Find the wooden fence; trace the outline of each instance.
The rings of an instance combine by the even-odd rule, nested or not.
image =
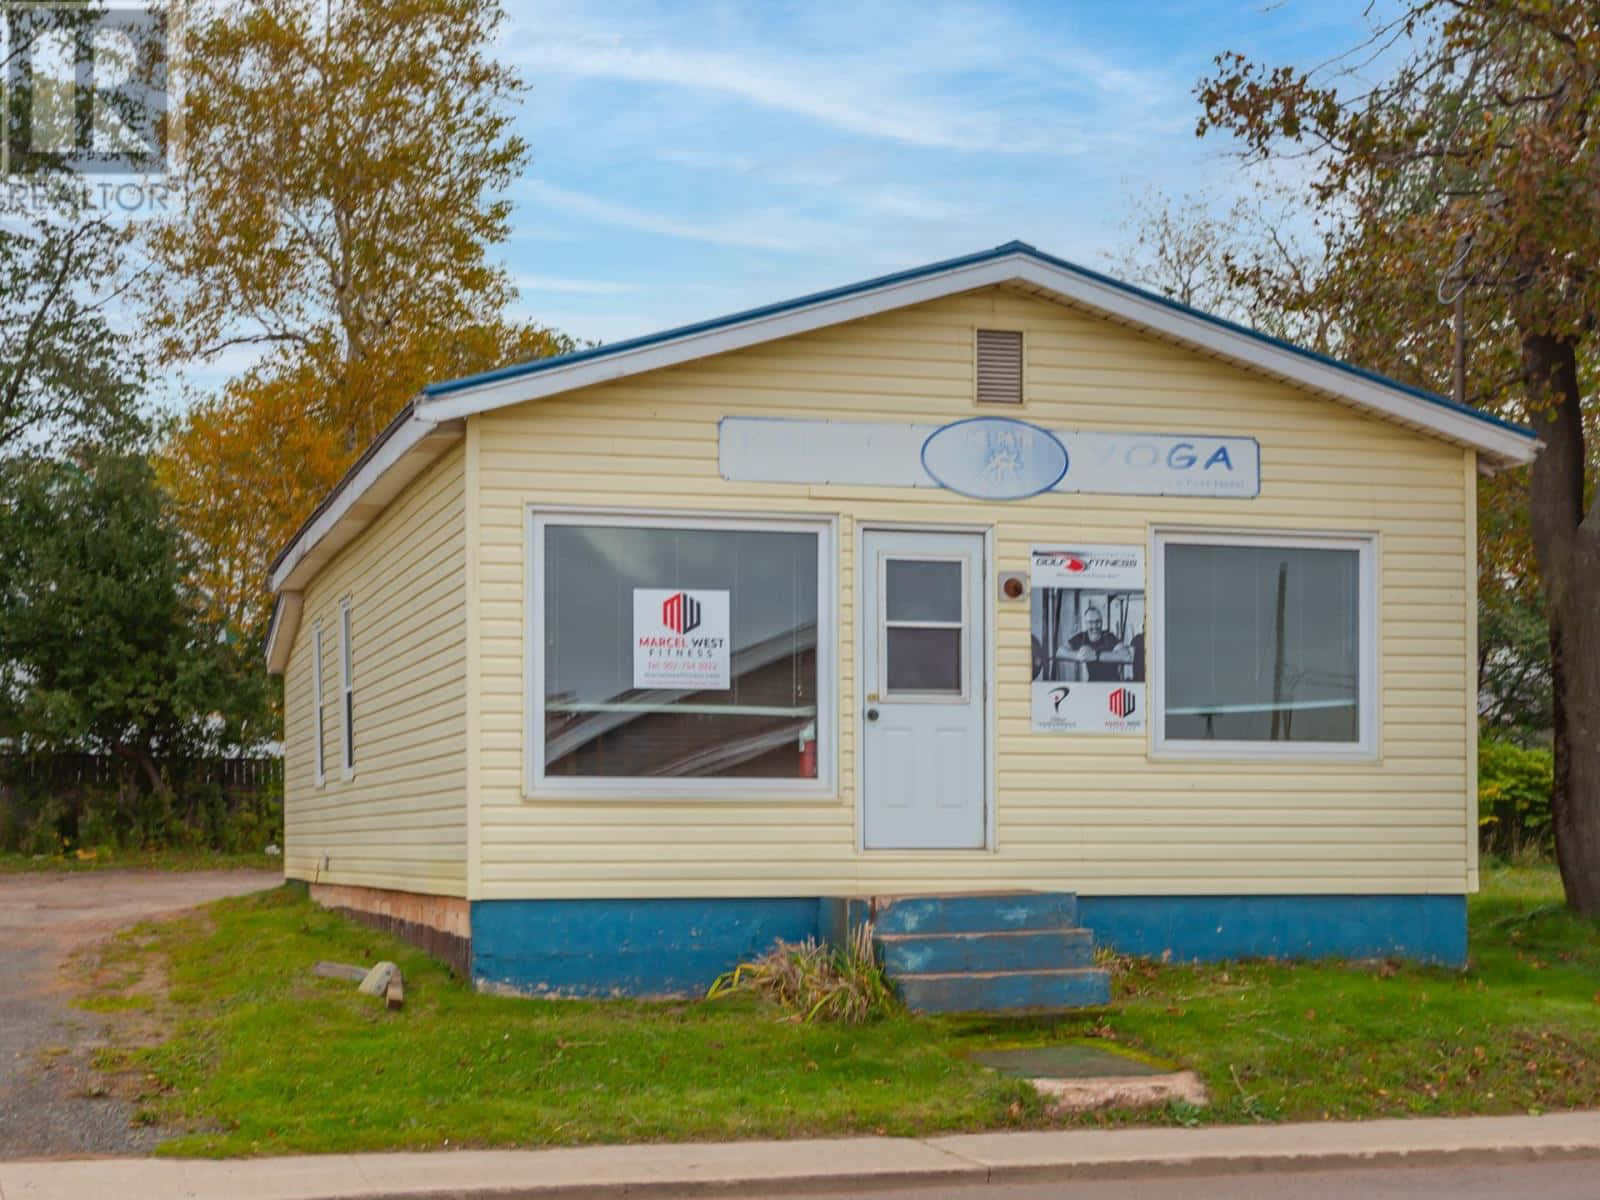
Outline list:
[[[74,754],[27,756],[0,753],[0,789],[7,785],[26,791],[47,790],[60,793],[113,790],[130,772],[130,764],[114,755]],[[228,796],[241,798],[281,789],[284,761],[278,757],[263,756],[187,761],[171,765],[173,776],[191,784],[216,785]]]

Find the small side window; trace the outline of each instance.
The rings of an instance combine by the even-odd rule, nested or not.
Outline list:
[[[351,624],[351,602],[347,599],[340,604],[341,705],[343,760],[343,776],[348,779],[353,772],[355,764]]]
[[[314,628],[312,645],[314,748],[314,769],[316,786],[321,787],[325,782],[325,722],[323,668],[323,644],[322,629],[319,622]]]

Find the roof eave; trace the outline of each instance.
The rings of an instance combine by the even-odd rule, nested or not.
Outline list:
[[[1529,432],[1378,376],[1294,347],[1029,250],[1008,250],[983,257],[961,260],[926,273],[908,273],[854,290],[843,289],[791,307],[774,306],[751,313],[617,346],[611,353],[587,353],[530,365],[526,370],[497,373],[452,383],[447,389],[426,391],[416,402],[418,413],[439,420],[459,418],[722,353],[982,287],[1020,283],[1182,344],[1473,449],[1498,468],[1531,462],[1540,445]]]
[[[464,420],[439,420],[414,413],[398,426],[346,476],[274,564],[270,581],[273,593],[304,587],[318,568],[385,507],[390,499],[465,434]],[[336,539],[331,537],[336,531],[349,535]],[[373,494],[381,482],[382,494]]]
[[[281,674],[286,670],[290,651],[299,626],[303,603],[303,593],[298,591],[284,591],[276,596],[265,644],[266,663],[269,674]]]
[[[270,672],[283,671],[299,624],[301,593],[317,572],[376,518],[401,490],[442,456],[449,447],[465,436],[465,420],[437,421],[417,414],[408,407],[401,419],[391,424],[326,498],[275,561],[271,571],[270,586],[277,599],[265,649]]]

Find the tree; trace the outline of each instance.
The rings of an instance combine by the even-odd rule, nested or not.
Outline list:
[[[210,563],[206,585],[217,608],[246,637],[265,633],[265,564],[365,446],[424,384],[572,347],[562,335],[505,319],[515,291],[487,250],[507,237],[510,208],[502,193],[527,161],[527,146],[510,132],[509,106],[523,86],[489,51],[504,17],[496,0],[250,0],[243,4],[218,4],[190,18],[180,54],[188,81],[184,136],[187,200],[182,212],[150,229],[153,322],[167,363],[210,359],[233,346],[255,347],[263,359],[195,411],[161,454],[161,473]]]
[[[0,224],[0,457],[27,449],[58,447],[78,439],[125,440],[138,433],[139,374],[132,348],[107,322],[105,311],[111,296],[105,282],[117,279],[124,235],[98,217],[69,210],[55,215],[34,214],[9,227]]]
[[[1594,125],[1600,113],[1600,25],[1592,6],[1572,0],[1420,0],[1377,29],[1363,51],[1400,47],[1401,60],[1384,83],[1350,95],[1349,58],[1315,73],[1254,65],[1235,53],[1218,56],[1216,73],[1198,89],[1205,111],[1198,132],[1218,128],[1236,134],[1254,161],[1289,152],[1308,156],[1315,200],[1342,215],[1327,286],[1403,297],[1436,294],[1442,282],[1459,281],[1479,319],[1473,351],[1492,366],[1479,377],[1505,379],[1546,447],[1529,473],[1529,532],[1542,583],[1549,627],[1556,765],[1553,813],[1558,861],[1568,902],[1576,911],[1600,917],[1600,507],[1586,478],[1593,461],[1593,399],[1580,389],[1579,362],[1594,351],[1600,288],[1600,162],[1594,154]],[[1364,325],[1345,330],[1347,354],[1388,341],[1391,361],[1438,361],[1426,344],[1450,336],[1448,316],[1416,322],[1417,304],[1383,306],[1368,299]],[[1498,406],[1514,398],[1508,385],[1485,401]]]
[[[137,413],[141,376],[132,345],[107,322],[107,310],[127,286],[124,265],[129,230],[88,205],[73,175],[52,160],[13,146],[7,161],[8,185],[0,194],[0,457],[62,446],[82,438],[126,441],[142,432]],[[32,111],[34,99],[45,105],[50,81],[44,72],[16,71],[47,34],[82,35],[97,15],[87,7],[51,5],[6,14],[8,35],[0,49],[0,71],[9,76],[5,136],[11,141],[17,113]]]
[[[14,458],[0,467],[0,733],[29,753],[89,752],[115,755],[134,768],[149,791],[168,791],[167,766],[180,759],[217,753],[228,747],[250,748],[267,735],[265,693],[241,647],[227,643],[218,625],[207,620],[189,581],[192,551],[166,510],[149,463],[141,454],[100,449],[73,461],[36,457]]]
[[[1109,257],[1111,269],[1118,277],[1157,291],[1185,305],[1247,325],[1275,337],[1327,352],[1335,336],[1336,313],[1311,301],[1326,265],[1316,216],[1289,190],[1260,181],[1219,215],[1216,200],[1203,193],[1175,200],[1153,190],[1133,204],[1123,228],[1133,234],[1132,242]]]
[[[1207,198],[1186,197],[1180,203],[1153,192],[1136,205],[1126,226],[1137,236],[1110,259],[1115,273],[1183,302],[1327,353],[1339,353],[1435,392],[1453,387],[1452,338],[1443,331],[1448,312],[1434,295],[1402,294],[1392,286],[1361,287],[1331,274],[1330,263],[1342,260],[1338,247],[1288,230],[1316,230],[1314,218],[1286,202],[1267,209],[1243,199],[1235,203],[1223,220]],[[1478,666],[1481,720],[1486,727],[1525,743],[1549,738],[1552,716],[1548,627],[1527,520],[1527,471],[1518,469],[1479,481]],[[1465,395],[1476,404],[1493,407],[1505,399],[1504,355],[1475,305],[1467,329],[1479,352],[1466,358]],[[1393,331],[1396,310],[1406,313],[1410,336],[1398,337]],[[1600,438],[1590,442],[1600,454]]]

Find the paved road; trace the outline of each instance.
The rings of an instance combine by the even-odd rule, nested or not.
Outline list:
[[[1593,1200],[1600,1195],[1600,1159],[1487,1167],[1483,1166],[1382,1168],[1305,1172],[1266,1172],[1219,1176],[1191,1176],[1094,1182],[1005,1185],[969,1188],[938,1186],[908,1190],[815,1193],[815,1200],[842,1200],[845,1196],[866,1200],[1160,1200],[1446,1200],[1505,1200],[1509,1196],[1536,1197],[1540,1200]],[[809,1200],[806,1192],[793,1200]]]
[[[0,1159],[142,1153],[160,1139],[162,1131],[130,1127],[131,1106],[120,1100],[88,1098],[81,1093],[90,1079],[86,1062],[104,1024],[93,1015],[70,1007],[61,968],[68,955],[122,927],[227,896],[247,893],[276,885],[281,877],[265,871],[227,871],[190,873],[101,871],[96,872],[0,875]],[[67,1046],[70,1052],[42,1061],[43,1050]]]

